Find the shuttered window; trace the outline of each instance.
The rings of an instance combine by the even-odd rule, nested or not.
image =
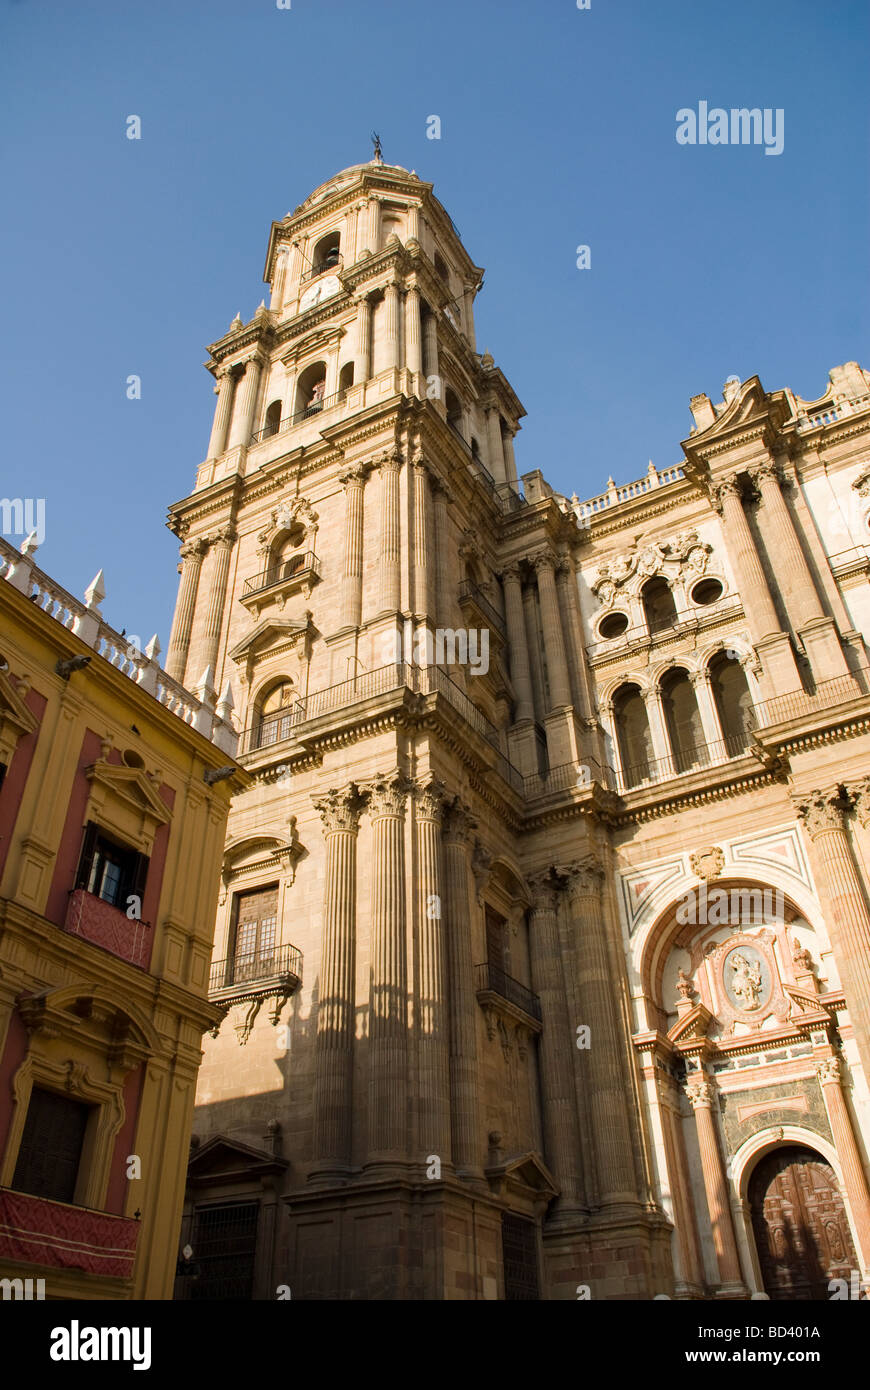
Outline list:
[[[91,1107],[86,1104],[49,1091],[33,1087],[12,1183],[13,1190],[68,1203],[74,1200],[86,1129]]]
[[[126,908],[129,895],[138,895],[141,904],[144,894],[149,862],[148,857],[112,839],[95,823],[89,822],[86,828],[75,887],[84,889],[114,906]]]
[[[266,888],[240,894],[236,898],[236,915],[234,960],[235,966],[234,977],[237,982],[244,978],[246,970],[261,970],[273,956],[276,942],[278,889],[276,884]]]

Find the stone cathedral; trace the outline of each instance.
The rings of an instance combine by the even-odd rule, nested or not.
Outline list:
[[[168,522],[180,541],[180,582],[166,670],[239,729],[239,759],[253,780],[232,804],[208,992],[226,1012],[203,1050],[176,1285],[177,1299],[742,1299],[826,1299],[835,1279],[862,1285],[870,1272],[870,664],[870,375],[853,361],[834,368],[818,400],[730,377],[719,400],[695,394],[680,463],[585,500],[556,493],[538,468],[517,469],[520,399],[489,353],[477,351],[473,308],[483,277],[429,183],[377,156],[328,180],[271,229],[264,270],[272,297],[209,348],[217,402],[207,456]]]

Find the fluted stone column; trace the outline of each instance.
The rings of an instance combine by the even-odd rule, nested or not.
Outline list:
[[[381,460],[381,547],[380,608],[382,612],[394,612],[399,609],[401,600],[401,529],[399,487],[399,476],[402,464],[401,455],[396,451],[388,451]]]
[[[432,616],[436,627],[440,625],[449,626],[447,620],[451,611],[453,599],[449,544],[450,530],[449,508],[450,494],[446,485],[439,477],[433,475],[431,482],[434,491],[435,503],[434,511],[435,531],[436,597]]]
[[[781,629],[775,607],[744,509],[737,479],[732,477],[722,481],[715,487],[711,499],[715,508],[722,516],[726,542],[737,576],[739,590],[754,645],[759,648],[771,692],[782,693],[801,689],[801,682],[788,637]]]
[[[410,784],[397,774],[377,777],[368,787],[369,807],[372,824],[372,899],[371,986],[369,1016],[368,1166],[398,1162],[405,1158],[407,1149],[408,1031],[404,839],[405,803]]]
[[[374,196],[368,198],[366,234],[366,247],[372,255],[376,255],[380,247],[380,200]]]
[[[357,301],[357,309],[354,366],[354,385],[364,384],[370,378],[372,308],[370,299],[366,296],[361,296]]]
[[[709,670],[705,669],[690,673],[690,679],[694,690],[705,741],[711,748],[711,757],[717,759],[725,754],[722,731],[712,692]]]
[[[385,357],[387,368],[396,369],[400,364],[399,321],[399,294],[398,285],[392,281],[385,286],[384,294],[383,332]]]
[[[796,630],[800,633],[817,679],[824,680],[848,674],[848,666],[832,620],[824,611],[791,514],[782,492],[780,470],[771,460],[752,469],[750,474],[761,495],[763,505],[759,518],[768,554],[775,559],[777,579],[784,602]]]
[[[633,1159],[634,1136],[628,1098],[631,1093],[623,1062],[624,1044],[618,1004],[620,981],[613,976],[607,944],[605,918],[601,895],[604,872],[602,864],[591,856],[559,870],[566,878],[575,971],[575,997],[582,1016],[575,1019],[573,1031],[582,1024],[589,1028],[589,1047],[574,1050],[573,1055],[580,1072],[581,1092],[587,1099],[595,1155],[597,1199],[601,1207],[638,1202]]]
[[[419,241],[419,210],[418,206],[414,204],[409,204],[407,211],[408,220],[407,225],[407,241],[415,240]]]
[[[364,491],[369,464],[357,464],[342,473],[339,479],[345,490],[344,568],[342,598],[342,627],[358,627],[361,621],[362,601],[364,511]]]
[[[430,583],[431,573],[430,506],[429,468],[421,457],[417,457],[414,461],[414,606],[417,618],[427,619],[431,610]]]
[[[550,688],[550,707],[552,711],[572,705],[565,646],[554,576],[555,561],[549,554],[541,554],[534,559],[541,607],[543,632]]]
[[[502,443],[500,410],[496,407],[492,407],[487,410],[487,421],[488,453],[490,465],[490,471],[497,484],[505,481],[505,467]]]
[[[195,610],[201,567],[206,548],[206,540],[199,538],[182,544],[180,551],[181,562],[179,570],[181,576],[165,666],[167,675],[183,684]]]
[[[439,361],[437,331],[437,321],[435,315],[430,312],[425,315],[423,326],[424,334],[424,369],[426,376],[430,378],[439,375]]]
[[[211,542],[212,558],[208,575],[208,601],[203,632],[202,663],[204,667],[210,667],[214,677],[217,671],[217,659],[224,612],[226,604],[227,583],[231,554],[236,538],[232,526],[226,525],[217,534]],[[194,672],[194,678],[198,678],[199,672]]]
[[[270,310],[280,313],[283,303],[285,285],[288,266],[289,248],[285,245],[279,248],[276,254],[275,272],[272,287]]]
[[[423,368],[422,345],[421,310],[420,292],[416,286],[411,286],[407,291],[405,301],[405,363],[409,372],[416,374],[422,373]]]
[[[445,937],[446,941],[449,1005],[449,1063],[451,1136],[454,1167],[460,1176],[480,1176],[483,1144],[478,1089],[476,1034],[477,1010],[472,959],[469,847],[476,824],[467,806],[456,798],[446,810],[443,821]]]
[[[519,565],[515,563],[506,567],[502,575],[504,588],[506,619],[510,652],[510,673],[517,699],[515,714],[515,723],[534,719],[534,705],[523,609],[522,586]]]
[[[586,665],[575,568],[569,557],[563,556],[556,565],[556,584],[569,662],[569,669],[573,705],[582,718],[590,717],[592,707]]]
[[[216,386],[217,400],[207,455],[208,461],[218,457],[225,451],[230,420],[232,413],[235,388],[235,374],[232,369],[224,368],[218,373]]]
[[[261,362],[258,356],[254,356],[245,363],[244,376],[236,393],[236,401],[230,435],[229,449],[249,444],[253,426],[253,418],[259,385]]]
[[[579,1129],[571,1057],[576,1037],[568,1012],[557,921],[558,889],[548,871],[529,880],[532,898],[530,921],[530,952],[533,987],[540,1000],[543,1025],[539,1046],[542,1112],[546,1158],[561,1189],[555,1205],[555,1214],[566,1216],[580,1207],[577,1176],[580,1163]]]
[[[356,913],[356,871],[358,827],[364,801],[353,784],[339,790],[331,790],[312,801],[322,817],[326,847],[326,859],[321,959],[315,1059],[313,1135],[314,1160],[318,1176],[345,1174],[351,1160],[351,1138],[353,1058],[355,1027]]]
[[[512,484],[514,491],[517,491],[518,475],[513,441],[513,437],[509,430],[503,434],[503,447],[505,459],[505,464],[506,480]]]
[[[528,584],[522,592],[522,596],[526,637],[526,648],[529,658],[536,718],[542,718],[546,712],[547,704],[542,665],[538,600],[538,592],[536,586]]]
[[[464,312],[466,335],[473,351],[476,347],[473,310],[474,290],[474,286],[470,284],[465,284],[463,291]]]
[[[852,1123],[843,1091],[841,1062],[834,1056],[818,1060],[816,1067],[831,1127],[832,1135],[842,1171],[845,1194],[848,1200],[866,1270],[870,1262],[870,1194]]]
[[[694,1212],[688,1178],[689,1171],[680,1118],[660,1096],[659,1103],[665,1149],[668,1182],[670,1186],[684,1281],[695,1289],[703,1288],[705,1281]]]
[[[865,1076],[870,1078],[870,915],[845,826],[845,806],[836,787],[827,791],[814,791],[805,799],[796,799],[798,815],[809,835],[814,872],[822,901],[826,925],[843,987],[856,1042]]]
[[[419,1133],[422,1160],[433,1154],[439,1156],[443,1165],[450,1162],[450,1080],[444,890],[441,856],[441,825],[444,807],[444,790],[441,784],[433,782],[417,791],[415,799],[418,886],[417,903],[419,966],[419,1003],[417,1020],[419,1044]]]
[[[694,1112],[706,1196],[721,1286],[717,1293],[721,1297],[735,1297],[745,1295],[726,1178],[713,1109],[716,1098],[716,1089],[706,1075],[695,1073],[687,1084],[686,1092]]]

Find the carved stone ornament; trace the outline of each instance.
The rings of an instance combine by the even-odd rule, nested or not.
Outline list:
[[[795,801],[798,816],[805,826],[811,838],[815,839],[819,834],[843,829],[845,809],[839,787],[823,792],[817,789],[813,790],[807,798]]]
[[[713,1084],[705,1075],[695,1074],[688,1082],[686,1086],[686,1094],[693,1109],[704,1108],[712,1108],[715,1096],[715,1090]]]
[[[312,797],[313,806],[321,815],[325,833],[341,831],[356,833],[359,827],[359,822],[365,802],[356,784],[352,783],[341,789],[331,789],[319,796]]]
[[[702,848],[692,853],[690,857],[690,870],[700,879],[710,881],[716,878],[721,874],[725,862],[723,850],[715,845]]]
[[[822,1085],[829,1084],[841,1084],[842,1076],[842,1071],[839,1059],[835,1057],[823,1058],[816,1065],[816,1069],[819,1080]]]
[[[413,783],[395,770],[389,774],[381,774],[372,779],[366,786],[370,816],[374,820],[389,816],[403,817],[408,793],[413,790]]]
[[[695,992],[694,986],[690,977],[689,977],[680,966],[678,970],[678,978],[677,987],[679,994],[683,1000],[690,1001]]]

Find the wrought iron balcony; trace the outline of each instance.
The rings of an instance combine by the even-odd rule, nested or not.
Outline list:
[[[346,395],[346,391],[341,391],[330,396],[311,401],[307,406],[284,418],[277,424],[270,424],[251,435],[250,444],[252,446],[277,435],[285,432],[291,428],[313,417],[342,403]]]
[[[850,674],[836,677],[818,684],[812,695],[803,690],[788,692],[758,704],[756,708],[759,726],[766,727],[819,713],[823,715],[839,706],[867,697],[867,692],[861,689],[856,678]]]
[[[153,938],[151,923],[128,918],[126,912],[83,889],[75,889],[70,893],[64,925],[65,931],[79,936],[142,969],[147,969],[150,961]]]
[[[657,783],[717,766],[732,759],[746,755],[750,751],[753,740],[752,730],[746,730],[717,741],[675,750],[660,758],[646,760],[623,766],[617,774],[617,780],[620,791],[634,790],[647,783]]]
[[[302,954],[294,945],[284,944],[248,953],[234,955],[212,963],[209,980],[209,998],[215,1002],[229,1003],[277,994],[289,997],[299,986],[302,976]]]
[[[140,1225],[139,1221],[4,1188],[0,1190],[0,1264],[18,1262],[42,1268],[78,1270],[103,1277],[131,1279]]]
[[[484,1004],[502,1001],[519,1010],[535,1023],[540,1024],[542,1019],[541,1008],[539,997],[526,987],[508,975],[499,967],[488,961],[475,967],[476,973],[476,988],[479,1001]]]
[[[295,557],[284,565],[285,573],[278,573],[274,566],[245,581],[242,592],[242,600],[267,591],[290,585],[295,581],[301,583],[320,577],[321,572],[319,559],[314,552],[307,552]],[[287,571],[290,564],[294,567]]]
[[[459,588],[458,597],[460,606],[474,605],[487,622],[502,636],[506,636],[506,630],[505,621],[479,586],[470,581],[464,581]]]
[[[300,283],[306,283],[324,274],[331,272],[338,273],[343,267],[343,258],[338,252],[333,255],[329,255],[323,260],[312,265],[301,276]]]

